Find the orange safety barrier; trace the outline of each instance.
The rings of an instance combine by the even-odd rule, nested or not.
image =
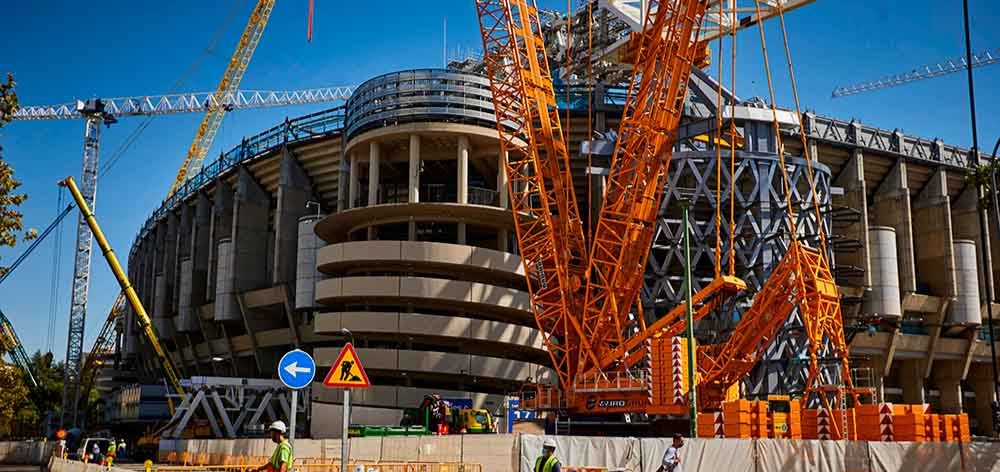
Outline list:
[[[349,463],[345,472],[352,472],[356,466],[360,466],[367,472],[373,470],[379,472],[482,472],[482,464],[474,463],[440,462],[391,462],[369,461],[357,461]],[[232,462],[243,462],[238,464],[157,466],[153,470],[157,472],[245,472],[266,462],[266,458],[255,456],[229,457]],[[339,462],[334,463],[311,459],[296,459],[293,467],[300,472],[341,472],[341,466]],[[575,468],[579,472],[602,472],[607,469],[593,468]]]

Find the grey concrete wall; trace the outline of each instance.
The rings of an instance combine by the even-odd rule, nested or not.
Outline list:
[[[308,177],[289,149],[285,148],[281,160],[279,182],[277,192],[277,206],[275,215],[274,244],[274,255],[272,280],[274,284],[293,284],[296,276],[296,263],[299,219],[307,214],[306,204],[312,199],[312,188]]]

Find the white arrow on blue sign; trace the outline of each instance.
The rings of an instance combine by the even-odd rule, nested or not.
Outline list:
[[[291,389],[301,389],[310,385],[314,378],[316,373],[316,366],[312,357],[307,353],[299,349],[295,349],[284,354],[278,364],[278,368],[279,378],[285,386]]]

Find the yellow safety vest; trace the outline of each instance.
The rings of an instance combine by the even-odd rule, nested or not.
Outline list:
[[[546,459],[545,456],[539,456],[536,460],[534,472],[552,472],[555,465],[559,462],[555,455],[553,454]],[[544,465],[542,464],[544,459]]]
[[[271,457],[268,465],[271,470],[275,472],[280,471],[282,462],[287,462],[287,470],[291,470],[293,459],[291,446],[287,440],[285,440],[279,443]]]

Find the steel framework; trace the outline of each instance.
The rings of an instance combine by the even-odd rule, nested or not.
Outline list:
[[[340,86],[295,90],[239,90],[219,95],[214,92],[193,92],[163,95],[150,95],[99,99],[104,103],[105,112],[118,118],[133,116],[164,115],[205,112],[223,108],[230,110],[324,103],[347,100],[353,93],[355,86]],[[51,105],[32,105],[19,107],[13,115],[13,119],[22,121],[64,119],[80,119],[85,117],[77,108],[77,102]]]
[[[831,97],[838,98],[893,87],[916,81],[934,78],[967,70],[967,62],[965,56],[958,58],[953,58],[937,64],[921,66],[906,73],[882,77],[878,79],[835,88]],[[971,56],[971,69],[1000,63],[1000,48],[993,50],[985,50]]]

